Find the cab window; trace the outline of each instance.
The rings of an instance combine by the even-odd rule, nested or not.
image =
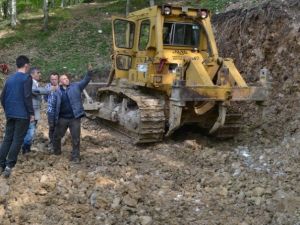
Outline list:
[[[140,26],[140,30],[139,45],[139,50],[146,50],[147,44],[148,46],[150,31],[150,22],[149,20],[146,20],[142,21],[142,22]]]
[[[163,41],[164,45],[186,46],[197,47],[199,43],[200,31],[201,28],[200,25],[191,23],[178,23],[166,22],[165,24],[164,22],[163,33]]]
[[[114,21],[114,29],[115,43],[116,47],[120,48],[124,48],[131,49],[133,46],[134,40],[135,24],[132,22],[125,20],[118,19]]]

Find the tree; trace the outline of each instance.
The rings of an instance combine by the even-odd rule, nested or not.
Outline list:
[[[153,0],[149,0],[150,6],[154,6],[155,5],[155,1]]]
[[[49,4],[48,0],[44,0],[43,9],[44,17],[43,30],[46,31],[48,30],[48,19],[49,15],[48,10],[48,2]]]
[[[65,6],[65,0],[61,0],[61,8],[64,8]]]
[[[130,0],[127,0],[126,3],[126,15],[127,17],[130,11]]]
[[[16,27],[17,23],[17,10],[16,5],[17,7],[17,1],[15,0],[11,0],[11,25],[14,29]]]

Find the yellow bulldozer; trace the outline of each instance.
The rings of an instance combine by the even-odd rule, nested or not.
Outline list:
[[[176,130],[185,124],[195,124],[209,133],[222,137],[232,137],[239,126],[235,122],[240,115],[227,113],[232,101],[264,101],[266,97],[266,89],[263,84],[265,79],[256,87],[249,87],[237,69],[232,59],[219,57],[211,23],[209,10],[168,5],[161,6],[155,6],[130,13],[126,18],[112,17],[114,55],[112,56],[113,66],[106,86],[97,89],[96,98],[92,99],[86,91],[87,100],[84,105],[85,109],[88,114],[102,119],[117,129],[133,138],[135,143],[157,142],[170,135]]]

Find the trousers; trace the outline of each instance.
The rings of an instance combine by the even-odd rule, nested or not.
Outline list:
[[[0,165],[3,169],[6,166],[13,168],[17,162],[17,159],[25,136],[29,126],[29,119],[7,118],[5,130],[5,135],[0,150]]]
[[[72,149],[71,158],[73,159],[80,158],[80,143],[81,123],[81,118],[65,119],[67,118],[59,118],[58,123],[56,124],[54,133],[53,138],[53,148],[54,154],[61,154],[61,140],[62,138],[65,134],[68,128],[69,128],[71,136],[72,142]]]
[[[23,144],[26,145],[31,146],[32,142],[34,138],[37,125],[37,120],[36,120],[32,122],[30,122],[29,127],[25,136]]]

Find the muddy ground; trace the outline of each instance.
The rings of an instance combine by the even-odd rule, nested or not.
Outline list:
[[[286,1],[275,1],[244,10],[236,9],[215,17],[216,33],[221,33],[217,39],[221,45],[221,55],[233,57],[249,82],[257,83],[259,69],[266,66],[270,71],[270,96],[265,105],[264,118],[260,119],[260,109],[255,105],[243,106],[245,126],[242,133],[235,139],[220,142],[206,137],[193,130],[186,130],[161,143],[138,146],[133,145],[128,139],[98,123],[84,119],[82,129],[82,161],[80,165],[74,165],[69,160],[71,147],[68,138],[63,148],[63,154],[59,156],[50,155],[47,151],[47,127],[45,116],[39,125],[37,138],[31,153],[26,156],[21,155],[10,179],[0,178],[0,224],[47,224],[51,225],[68,224],[98,224],[185,225],[300,225],[300,162],[299,146],[300,142],[299,121],[300,74],[299,69],[300,38],[299,1],[290,0]],[[3,114],[1,114],[1,127],[3,132]]]

